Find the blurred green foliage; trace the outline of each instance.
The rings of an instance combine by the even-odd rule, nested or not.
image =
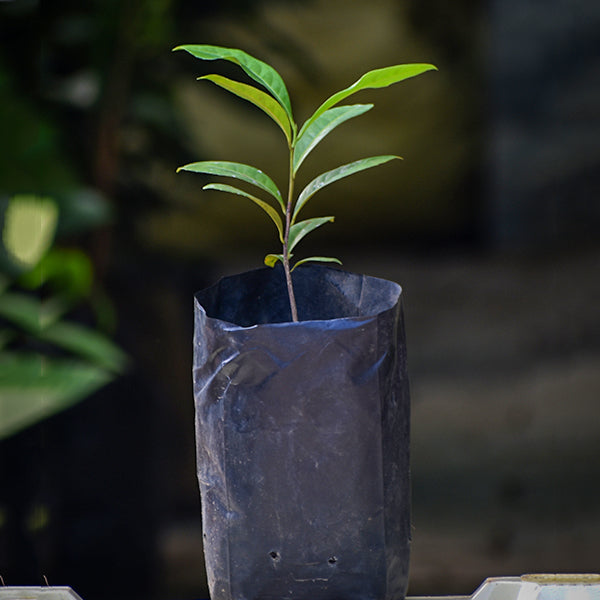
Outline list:
[[[128,363],[125,354],[105,335],[95,328],[70,320],[67,316],[93,295],[93,270],[90,259],[78,249],[58,249],[53,244],[59,217],[58,206],[52,199],[26,195],[17,195],[10,198],[3,209],[2,254],[0,264],[0,439],[11,435],[83,399],[122,373]]]

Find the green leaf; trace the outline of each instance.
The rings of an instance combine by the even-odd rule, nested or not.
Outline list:
[[[75,300],[90,296],[93,283],[93,267],[90,259],[85,253],[78,249],[61,249],[53,248],[38,262],[34,268],[22,274],[17,282],[26,289],[33,290],[47,283],[52,283],[55,289]]]
[[[279,234],[279,238],[282,243],[284,234],[283,229],[283,222],[279,214],[270,204],[236,187],[224,184],[208,184],[203,187],[204,190],[213,190],[225,192],[242,196],[251,200],[255,203],[267,213],[277,227]]]
[[[252,103],[261,109],[275,121],[285,134],[288,144],[292,144],[292,130],[289,116],[279,103],[271,96],[253,86],[238,82],[232,80],[218,75],[208,75],[198,78],[208,80],[238,96]]]
[[[123,372],[128,362],[126,354],[109,339],[100,333],[77,324],[63,321],[52,324],[39,334],[40,339],[47,341],[72,352],[91,361],[104,369],[117,373]]]
[[[356,173],[379,165],[395,159],[400,159],[400,157],[392,155],[382,155],[363,159],[341,166],[320,175],[310,182],[302,191],[297,200],[293,215],[292,221],[294,221],[300,210],[315,193],[324,187],[336,181]]]
[[[6,292],[0,296],[0,316],[12,323],[32,333],[38,333],[41,329],[44,323],[43,307],[41,301],[26,294],[15,292]]]
[[[294,123],[288,91],[283,80],[277,71],[266,63],[255,58],[243,51],[236,49],[207,45],[181,45],[173,50],[183,50],[202,60],[212,60],[223,59],[238,65],[254,80],[266,88],[281,105],[287,114],[291,123]]]
[[[369,89],[383,88],[431,70],[437,70],[436,66],[429,64],[416,64],[407,64],[397,65],[369,71],[362,76],[353,84],[347,88],[338,92],[327,99],[306,122],[300,130],[299,137],[302,136],[306,129],[322,114],[327,110],[351,95],[365,89]]]
[[[334,216],[328,216],[326,217],[314,218],[302,221],[291,226],[289,234],[288,251],[291,251],[298,243],[302,238],[315,229],[328,222],[334,222]]]
[[[284,214],[286,208],[280,191],[270,177],[255,167],[239,163],[224,161],[203,161],[182,166],[177,169],[177,173],[182,170],[187,171],[235,178],[254,185],[267,192],[273,196],[279,203]]]
[[[305,263],[310,262],[336,263],[342,265],[342,263],[339,259],[332,257],[313,256],[315,257],[309,257],[301,260],[295,263],[295,264],[291,270],[292,271],[297,267]]]
[[[115,377],[109,371],[82,361],[49,359],[41,355],[3,352],[0,356],[0,439],[13,435],[29,426],[71,406],[111,381]]]
[[[306,157],[319,142],[336,127],[346,121],[354,117],[361,115],[371,109],[375,105],[371,104],[361,105],[360,104],[333,108],[326,111],[311,123],[309,127],[303,130],[296,142],[293,159],[293,170],[294,175]]]
[[[11,257],[21,266],[31,268],[40,260],[50,247],[53,241],[58,221],[58,206],[54,200],[30,195],[17,195],[10,199],[4,217],[4,226],[2,234],[3,242]]]
[[[265,256],[264,260],[264,264],[267,266],[271,267],[271,268],[275,266],[277,262],[284,262],[284,258],[282,254],[269,254]]]
[[[6,292],[0,296],[0,316],[21,328],[34,335],[39,336],[41,331],[62,317],[71,306],[69,302],[59,296],[54,296],[46,300],[42,301],[35,297],[18,292]]]

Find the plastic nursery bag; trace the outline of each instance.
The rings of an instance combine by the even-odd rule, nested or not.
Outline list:
[[[316,265],[303,265],[293,272],[300,322],[291,322],[283,270],[266,268],[223,279],[195,296],[194,379],[198,476],[202,499],[205,559],[212,600],[259,600],[291,598],[362,600],[403,599],[407,585],[410,533],[409,458],[409,396],[400,286],[392,282]]]

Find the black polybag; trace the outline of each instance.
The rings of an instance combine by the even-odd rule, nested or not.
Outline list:
[[[195,295],[194,378],[198,478],[201,490],[205,559],[211,600],[281,600],[285,598],[320,600],[404,599],[407,584],[410,537],[409,440],[410,409],[400,286],[392,282],[316,265],[302,265],[293,272],[300,322],[292,323],[282,268],[265,268],[230,277]]]

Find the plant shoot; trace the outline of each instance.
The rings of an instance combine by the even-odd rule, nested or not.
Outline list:
[[[304,160],[320,141],[339,125],[370,110],[374,104],[338,105],[349,96],[367,88],[383,88],[437,68],[430,64],[402,64],[367,72],[354,83],[325,100],[299,129],[295,121],[287,88],[279,73],[272,67],[241,50],[208,45],[182,45],[173,50],[183,50],[201,60],[226,60],[239,66],[260,88],[216,74],[200,77],[250,102],[266,113],[280,128],[286,140],[289,158],[288,184],[285,196],[270,177],[255,167],[240,163],[223,161],[205,161],[188,164],[177,169],[237,180],[253,186],[258,196],[232,185],[221,183],[208,183],[203,189],[220,191],[243,196],[258,205],[275,224],[282,247],[282,254],[268,254],[263,261],[272,268],[279,261],[283,265],[293,321],[299,321],[292,280],[292,271],[298,266],[308,261],[342,263],[335,257],[313,256],[292,262],[296,246],[307,234],[334,219],[333,215],[299,220],[300,211],[320,189],[340,179],[401,157],[393,155],[384,155],[364,158],[320,174],[297,194],[295,187],[295,178]]]

